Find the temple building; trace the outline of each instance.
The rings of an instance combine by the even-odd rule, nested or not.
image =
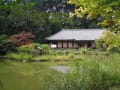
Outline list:
[[[100,38],[103,34],[103,32],[106,30],[102,29],[64,29],[62,30],[57,33],[46,38],[51,45],[52,46],[54,46],[54,48],[79,48],[83,47],[90,48],[96,48],[95,41]]]

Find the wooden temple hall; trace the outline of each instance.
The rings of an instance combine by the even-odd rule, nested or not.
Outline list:
[[[46,38],[49,42],[51,45],[51,47],[56,48],[79,48],[83,47],[90,48],[94,48],[96,47],[95,42],[95,40],[99,39],[102,35],[104,31],[103,29],[64,29],[62,30],[57,33]]]

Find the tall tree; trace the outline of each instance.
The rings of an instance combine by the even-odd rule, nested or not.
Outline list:
[[[101,24],[105,27],[108,27],[109,25],[109,29],[111,29],[118,30],[118,29],[114,27],[116,23],[119,24],[119,18],[120,10],[119,10],[120,8],[119,3],[120,5],[120,1],[118,0],[89,0],[91,1],[83,0],[69,0],[69,1],[68,3],[77,5],[76,6],[75,13],[73,13],[79,17],[82,17],[87,14],[87,18],[91,18],[89,19],[99,17],[98,19],[103,21],[102,22]],[[102,19],[103,18],[105,19]]]
[[[26,29],[26,26],[28,26],[28,23],[31,22],[33,23],[36,20],[32,17],[34,17],[33,14],[30,14],[34,11],[33,10],[31,7],[33,6],[33,3],[29,2],[31,3],[24,2],[20,0],[15,1],[13,0],[0,0],[0,27],[1,25],[0,30],[0,54],[4,53],[2,52],[6,53],[9,49],[10,50],[11,47],[13,47],[13,45],[9,39],[9,36],[15,33],[20,32],[20,30],[25,29]],[[38,20],[38,19],[39,18],[35,19]]]
[[[105,28],[111,31],[113,31],[109,33],[109,35],[107,34],[106,36],[111,36],[113,37],[114,35],[114,38],[109,38],[107,37],[109,39],[105,39],[106,37],[103,37],[103,41],[108,45],[109,50],[116,47],[119,48],[120,48],[120,44],[117,42],[120,42],[120,37],[119,39],[120,33],[119,34],[120,30],[120,8],[119,4],[120,6],[120,1],[118,0],[69,0],[69,2],[67,3],[74,4],[76,6],[75,13],[73,13],[79,17],[84,17],[82,16],[87,15],[87,18],[94,18],[99,17],[97,18],[101,21],[100,22],[99,24],[103,26]]]

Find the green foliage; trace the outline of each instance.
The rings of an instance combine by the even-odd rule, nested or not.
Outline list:
[[[25,45],[18,47],[18,52],[22,52],[30,54],[32,54],[32,52],[35,46],[34,44],[28,44],[30,45]]]
[[[40,44],[32,43],[34,44],[25,45],[18,47],[16,52],[9,53],[5,56],[8,58],[12,60],[25,61],[23,60],[30,61],[34,59],[34,57],[38,56],[34,53],[37,53],[35,51],[35,47],[40,47]],[[41,55],[43,53],[41,48]]]
[[[119,41],[120,34],[119,36],[120,26],[120,18],[119,20],[120,13],[120,9],[119,7],[120,1],[116,0],[99,0],[101,1],[95,0],[91,0],[86,2],[86,0],[69,0],[69,2],[67,3],[74,4],[75,4],[77,8],[75,10],[75,15],[77,15],[79,17],[85,17],[83,16],[87,14],[87,18],[91,18],[90,19],[98,17],[96,18],[100,19],[100,22],[98,24],[110,31],[112,32],[109,32],[109,35],[105,35],[104,39],[103,40],[104,43],[108,45],[107,51],[108,50],[112,50],[113,48],[119,51],[120,44]]]
[[[26,3],[22,1],[24,0],[18,1],[18,0],[14,2],[9,2],[5,4],[1,4],[0,9],[0,13],[1,11],[0,15],[4,20],[5,18],[4,24],[5,24],[3,28],[5,28],[4,34],[8,34],[10,35],[15,33],[22,29],[26,29],[25,26],[27,23],[27,22],[32,21],[33,21],[33,17],[32,18],[30,17],[34,15],[30,13],[33,13],[34,12],[32,8],[33,6],[32,2]],[[31,18],[32,20],[30,20]]]
[[[83,54],[87,54],[87,50],[88,52],[87,48],[82,48],[80,50],[82,55]]]
[[[101,55],[109,55],[109,53],[105,51],[104,52],[92,50],[87,50],[87,48],[82,48],[77,50],[75,49],[60,50],[58,49],[51,49],[49,45],[45,44],[44,44],[32,43],[34,44],[24,45],[22,46],[17,49],[18,50],[16,54],[16,52],[14,53],[11,54],[13,55],[8,55],[12,53],[10,53],[5,57],[12,58],[15,60],[16,60],[17,56],[22,58],[22,55],[25,54],[25,55],[23,56],[27,57],[28,55],[28,59],[26,58],[25,58],[28,62],[29,60],[29,56],[30,56],[32,61],[43,61],[48,62],[48,61],[52,62],[59,61],[70,61],[83,60],[87,59],[89,55],[92,56],[92,55],[96,56]],[[40,53],[38,54],[35,53],[35,47],[41,48],[40,49]],[[22,60],[24,60],[24,57],[23,58]]]
[[[8,38],[6,35],[1,35],[0,38],[0,55],[4,55],[5,54],[9,51],[15,50],[15,47],[12,43]]]
[[[57,81],[55,81],[55,78],[51,79],[52,81],[49,82],[49,79],[48,81],[50,85],[49,86],[50,89],[53,90],[111,90],[112,87],[113,89],[114,90],[114,87],[118,88],[118,90],[119,90],[120,80],[120,75],[119,62],[118,64],[119,60],[118,55],[114,54],[115,55],[111,55],[108,59],[108,57],[101,56],[95,57],[91,57],[93,58],[83,61],[79,62],[75,62],[78,64],[75,64],[76,66],[71,73],[66,74],[65,77],[62,78],[62,81],[61,79]],[[104,58],[104,60],[100,60],[102,59]]]
[[[103,34],[105,35],[98,41],[102,41],[101,42],[106,44],[107,46],[107,50],[110,51],[115,51],[119,52],[120,50],[120,34],[118,32],[117,34],[109,31],[107,31]],[[109,37],[109,38],[108,39],[108,37]]]
[[[99,39],[100,40],[96,40],[96,45],[97,49],[101,50],[103,47],[102,48],[103,42],[103,41]]]
[[[33,59],[33,55],[31,54],[21,52],[19,53],[10,53],[6,55],[6,57],[12,60],[21,61],[25,61],[23,60],[30,61]]]
[[[41,44],[40,47],[43,49],[44,53],[49,53],[49,52],[51,49],[50,45],[45,44]]]
[[[73,49],[69,50],[58,50],[54,49],[56,50],[50,48],[50,46],[46,44],[44,44],[32,43],[34,44],[24,45],[17,48],[17,52],[13,53],[10,53],[6,55],[6,57],[14,60],[25,60],[29,61],[29,55],[31,59],[31,60],[36,61],[68,61],[81,60],[85,59],[87,54],[87,49],[79,50],[73,50],[75,49],[71,50]],[[34,51],[35,51],[35,47],[39,47],[40,49],[40,54],[38,54],[36,55]]]

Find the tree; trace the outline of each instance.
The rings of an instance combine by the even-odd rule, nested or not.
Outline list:
[[[34,20],[34,15],[35,15],[37,14],[30,14],[34,12],[36,12],[30,7],[33,7],[34,4],[30,2],[31,3],[25,2],[24,2],[21,0],[14,1],[12,0],[0,0],[0,55],[3,54],[4,54],[9,51],[14,49],[15,48],[12,42],[10,41],[9,36],[13,35],[15,33],[20,32],[24,29],[25,29],[29,22],[31,23],[31,22],[35,24],[35,22],[36,24],[35,19],[37,20],[39,20],[39,18],[36,19],[36,17]]]
[[[11,39],[7,39],[9,38],[5,35],[1,35],[0,38],[0,55],[4,55],[5,54],[9,51],[11,51],[15,50],[15,46],[13,44],[10,40]]]
[[[69,3],[70,4],[74,4],[76,7],[74,15],[78,16],[79,17],[84,17],[82,16],[87,15],[87,18],[92,19],[97,17],[100,21],[98,24],[102,26],[104,28],[105,28],[111,32],[112,32],[112,36],[114,36],[114,38],[107,37],[107,34],[103,39],[103,41],[108,44],[108,48],[112,49],[113,48],[115,47],[113,46],[120,47],[120,36],[119,38],[120,32],[120,17],[119,19],[120,13],[120,1],[118,0],[69,0],[68,4]],[[111,40],[111,43],[108,43],[108,42],[108,38],[110,42]],[[107,39],[105,39],[106,37]]]
[[[30,32],[26,32],[24,31],[18,34],[16,34],[11,36],[11,39],[14,44],[19,46],[24,45],[31,44],[33,41],[34,35]]]

